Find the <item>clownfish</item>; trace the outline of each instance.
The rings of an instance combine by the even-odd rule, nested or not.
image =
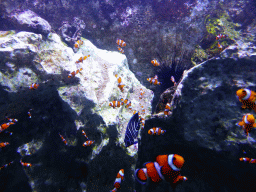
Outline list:
[[[29,89],[34,90],[38,88],[39,86],[40,85],[36,83],[32,83],[30,87],[29,88]]]
[[[241,161],[251,163],[256,163],[256,159],[254,159],[246,157],[242,157],[238,159]]]
[[[96,141],[87,140],[89,141],[84,142],[83,146],[86,147],[86,146],[90,146]]]
[[[30,111],[33,109],[29,109],[28,113],[27,113],[30,119],[32,116]]]
[[[145,125],[145,119],[143,118],[142,117],[140,121],[141,125],[141,130],[143,130]]]
[[[122,53],[123,54],[124,54],[124,50],[120,47],[118,45],[117,49],[118,47],[118,51]]]
[[[162,84],[158,81],[158,77],[156,74],[155,76],[151,78],[147,78],[147,81],[151,82],[149,83],[151,84],[158,85]]]
[[[236,94],[239,100],[242,104],[242,108],[250,108],[254,110],[256,113],[256,92],[252,91],[249,89],[241,89],[237,90]]]
[[[177,85],[175,80],[174,76],[171,76],[170,80],[173,82],[174,86],[176,86]]]
[[[20,160],[21,165],[27,167],[31,167],[32,166],[31,163],[22,162],[22,160]]]
[[[75,63],[77,64],[84,61],[85,60],[89,57],[90,57],[90,55],[86,55],[88,56],[80,57]]]
[[[145,93],[146,92],[142,90],[142,87],[140,90],[140,94],[139,99],[142,99],[142,97]]]
[[[217,46],[220,51],[224,50],[223,49],[223,46],[218,42]]]
[[[122,93],[123,91],[123,89],[125,85],[123,83],[122,85],[122,80],[120,76],[119,78],[117,74],[115,75],[116,79],[118,77],[117,81],[118,83],[118,87],[121,91]]]
[[[166,116],[170,115],[171,113],[170,109],[171,111],[171,103],[167,103],[165,107],[164,114]]]
[[[116,42],[119,46],[124,47],[126,46],[126,43],[122,40],[121,39],[117,39]]]
[[[12,122],[7,122],[9,123],[5,123],[1,125],[0,126],[0,132],[1,132],[6,129],[11,125],[16,124]]]
[[[82,135],[84,136],[89,140],[85,132],[82,130]]]
[[[80,40],[76,41],[76,43],[74,44],[74,48],[76,48],[76,49],[80,47],[82,44],[83,46],[83,41],[81,40]]]
[[[109,106],[110,106],[114,108],[117,107],[119,107],[125,103],[121,101],[117,101],[115,100],[111,102],[110,101]]]
[[[8,166],[10,166],[13,162],[13,161],[9,163],[4,165],[1,167],[0,166],[0,170],[1,170],[7,167]]]
[[[154,127],[148,130],[148,132],[149,135],[163,135],[166,131],[167,130],[163,130],[159,127]]]
[[[77,69],[76,71],[71,72],[68,76],[68,78],[75,77],[75,75],[79,73],[79,72],[83,70],[83,68],[79,68],[81,69]]]
[[[153,182],[158,183],[164,180],[170,183],[170,184],[174,184],[178,182],[179,181],[186,181],[188,177],[182,176],[180,175],[181,171],[181,169],[183,166],[185,161],[184,160],[182,156],[175,154],[171,154],[167,155],[158,155],[156,158],[156,162],[149,162],[144,164],[145,168],[137,169],[135,172],[135,177],[138,182],[142,184],[146,184],[147,180],[150,178]]]
[[[67,145],[67,142],[63,136],[59,133],[60,138],[61,138],[65,145]]]
[[[150,61],[152,62],[151,63],[155,66],[160,66],[160,63],[155,59]]]
[[[114,184],[114,189],[110,191],[112,192],[116,192],[118,188],[119,190],[121,183],[121,181],[125,180],[124,179],[124,169],[123,169],[119,170],[119,171],[116,177]]]
[[[6,146],[10,144],[7,142],[1,142],[0,144],[0,148],[4,148]]]
[[[8,121],[10,122],[17,123],[18,121],[18,119],[7,118]]]
[[[225,38],[228,36],[226,35],[220,34],[216,36],[216,40],[221,40],[219,39]]]
[[[123,100],[122,98],[121,101],[123,102],[123,106],[125,103],[125,107],[130,109],[131,111],[131,101],[130,101],[127,99]]]
[[[241,121],[238,123],[237,124],[238,126],[242,126],[243,129],[247,136],[249,136],[250,131],[251,133],[252,128],[256,127],[255,119],[253,115],[248,113],[249,114],[244,115],[242,121]]]

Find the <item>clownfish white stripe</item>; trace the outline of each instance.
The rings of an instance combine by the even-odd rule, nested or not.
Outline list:
[[[121,183],[121,178],[117,178],[116,177],[115,182]]]
[[[247,119],[248,115],[245,115],[244,120],[245,123],[247,124],[251,124]]]
[[[176,167],[173,163],[173,158],[174,154],[170,155],[168,157],[168,163],[171,168],[175,171],[180,171],[180,169]]]
[[[249,98],[251,94],[251,90],[247,89],[243,89],[246,91],[246,95],[243,99],[242,97],[242,100],[246,100],[249,99]]]
[[[162,180],[165,180],[164,177],[161,173],[161,168],[157,162],[154,162],[154,165],[156,169],[158,174]]]

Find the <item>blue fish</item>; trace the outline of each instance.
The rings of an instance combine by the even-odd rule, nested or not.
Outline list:
[[[130,147],[129,146],[137,143],[139,142],[134,140],[137,139],[138,135],[138,131],[140,127],[140,124],[138,112],[137,113],[133,115],[128,124],[126,130],[124,142],[125,142],[126,147]]]

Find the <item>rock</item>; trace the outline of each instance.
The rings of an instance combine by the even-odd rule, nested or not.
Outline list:
[[[62,41],[56,33],[50,33],[44,41],[42,35],[28,32],[1,32],[0,42],[1,72],[0,71],[1,89],[0,105],[1,111],[0,116],[4,119],[6,115],[18,118],[18,123],[9,128],[13,133],[8,142],[13,143],[15,139],[19,140],[11,150],[18,150],[20,155],[16,160],[32,163],[31,171],[27,170],[30,185],[34,190],[43,185],[37,175],[37,168],[42,169],[47,166],[46,159],[50,158],[53,164],[57,163],[60,170],[67,166],[66,162],[58,165],[59,158],[66,159],[75,170],[85,169],[88,171],[86,166],[94,161],[104,161],[109,154],[104,152],[107,148],[115,157],[118,153],[122,154],[117,160],[116,165],[122,166],[124,156],[133,159],[129,169],[134,165],[138,148],[130,148],[126,150],[123,143],[127,124],[133,114],[133,110],[142,111],[142,104],[145,109],[145,116],[149,116],[151,112],[151,101],[154,94],[140,83],[129,69],[126,57],[121,53],[98,49],[89,41],[82,37],[83,44],[76,53]],[[108,103],[122,98],[131,101],[132,110],[124,106],[113,109]],[[86,140],[79,129],[84,129],[89,139],[96,142],[91,146],[84,148],[82,145]],[[83,179],[88,176],[83,173],[76,175],[73,170],[67,169],[67,177],[78,178]],[[51,178],[47,172],[44,176],[49,186],[56,185],[57,180]],[[116,75],[121,78],[124,85],[123,93],[117,86],[117,79]],[[80,68],[84,69],[72,78],[68,78],[69,73]],[[33,83],[39,83],[39,88],[34,90],[27,89]],[[90,56],[79,64],[78,59],[84,56]],[[62,141],[59,135],[60,133],[67,142],[67,147]],[[140,99],[140,90],[144,91],[143,99]],[[32,115],[31,119],[27,116],[28,110]],[[117,173],[113,172],[113,180]],[[70,163],[69,157],[73,159]],[[52,174],[56,176],[57,172]],[[127,162],[126,167],[129,167]]]
[[[14,25],[20,30],[22,29],[27,31],[31,31],[37,33],[43,34],[44,35],[48,35],[51,31],[51,27],[49,23],[44,19],[38,16],[37,14],[30,10],[21,11],[17,10],[13,10],[9,16]]]

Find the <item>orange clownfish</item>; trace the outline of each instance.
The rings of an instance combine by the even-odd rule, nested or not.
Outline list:
[[[1,142],[0,144],[0,148],[4,148],[6,146],[10,144],[7,142]]]
[[[147,81],[151,82],[149,83],[151,84],[158,85],[162,84],[158,81],[158,77],[156,74],[155,76],[151,78],[147,78]]]
[[[251,114],[245,114],[247,115],[243,116],[243,118],[241,122],[237,123],[237,125],[242,126],[243,129],[247,136],[249,136],[250,131],[251,133],[252,128],[256,127],[255,119],[253,115]]]
[[[18,121],[18,119],[14,119],[8,118],[6,119],[10,121],[9,122],[17,123]]]
[[[164,114],[166,116],[170,115],[171,113],[170,108],[171,110],[171,103],[167,103],[165,107]]]
[[[148,130],[148,132],[149,135],[163,135],[166,131],[167,130],[163,130],[159,127],[154,127]]]
[[[82,62],[88,58],[89,56],[90,58],[90,55],[86,55],[88,56],[80,57],[75,63],[77,64]]]
[[[28,114],[29,118],[31,118],[31,116],[32,116],[30,111],[33,109],[29,109]]]
[[[89,140],[85,132],[82,130],[82,135],[84,136]]]
[[[15,124],[12,122],[7,122],[9,123],[5,123],[1,125],[0,126],[0,132],[1,132],[9,127],[9,126]]]
[[[80,40],[76,41],[76,43],[74,45],[75,48],[79,48],[82,44],[83,46],[83,41],[81,40]]]
[[[116,177],[114,184],[114,189],[110,192],[116,192],[118,188],[119,190],[121,183],[121,181],[125,180],[124,179],[124,169],[123,169],[119,170],[119,171]]]
[[[64,143],[66,146],[67,144],[67,142],[63,136],[59,133],[59,135]]]
[[[221,40],[219,39],[225,38],[228,36],[226,35],[220,34],[216,36],[216,40]]]
[[[122,49],[122,48],[118,46],[117,49],[118,47],[118,51],[122,53],[123,55],[124,53],[124,49]]]
[[[110,106],[114,108],[119,107],[125,103],[121,101],[117,101],[115,100],[111,102],[110,101],[109,106]]]
[[[126,43],[122,40],[121,39],[117,39],[116,42],[119,46],[124,47],[126,46]]]
[[[176,86],[177,85],[175,80],[174,76],[171,76],[170,80],[173,82],[174,86]]]
[[[86,146],[90,146],[96,141],[87,140],[89,141],[84,142],[83,146],[86,147]]]
[[[68,76],[68,78],[75,77],[75,75],[79,73],[79,72],[83,70],[83,68],[79,68],[81,69],[77,69],[76,71],[71,72]]]
[[[140,94],[139,99],[142,99],[142,97],[145,93],[146,92],[142,90],[142,87],[140,90]]]
[[[130,101],[127,99],[123,100],[123,99],[120,100],[124,103],[122,104],[125,104],[125,107],[131,109],[131,101]]]
[[[252,91],[249,89],[239,89],[236,93],[237,96],[239,100],[242,104],[242,108],[248,108],[253,109],[256,113],[256,92]]]
[[[220,51],[224,50],[223,49],[223,46],[218,42],[217,46]]]
[[[155,66],[160,66],[160,63],[155,59],[150,61],[152,62],[151,63]]]
[[[36,83],[32,83],[30,87],[29,88],[29,89],[34,90],[38,88],[39,86],[40,85]]]
[[[123,82],[122,81],[121,77],[118,77],[117,81],[118,83],[118,87],[121,91],[122,93],[123,91],[123,89],[125,85],[121,83]],[[115,77],[119,76],[117,74],[116,73]]]
[[[138,182],[142,184],[146,184],[147,180],[150,178],[153,182],[158,183],[164,180],[170,183],[170,184],[174,184],[178,182],[179,181],[185,181],[188,179],[184,176],[180,176],[181,170],[182,166],[183,168],[184,161],[183,157],[179,155],[175,154],[171,154],[169,155],[158,155],[156,159],[156,162],[149,162],[144,164],[145,168],[137,169],[135,172],[135,177]]]
[[[0,170],[1,170],[7,167],[8,166],[10,166],[13,162],[13,161],[9,163],[4,165],[1,167],[0,166]]]
[[[246,157],[242,157],[240,158],[239,159],[239,160],[244,162],[251,163],[256,163],[256,159],[254,159]]]
[[[31,163],[22,162],[22,160],[20,160],[21,165],[27,167],[31,167],[32,166]]]

